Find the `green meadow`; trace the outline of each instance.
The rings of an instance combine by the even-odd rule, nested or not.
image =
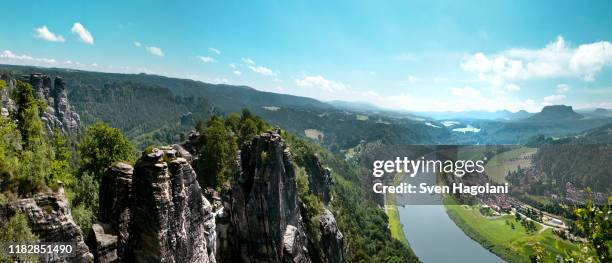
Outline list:
[[[518,222],[513,215],[508,215],[497,217],[485,217],[479,211],[477,206],[460,205],[451,197],[445,197],[444,204],[448,215],[466,234],[497,255],[510,262],[530,262],[529,256],[535,254],[534,245],[539,244],[544,250],[545,262],[554,262],[557,255],[565,257],[569,254],[578,254],[579,248],[577,244],[561,239],[553,233],[551,228],[547,228],[543,230],[541,225],[536,225],[536,231],[530,232]]]

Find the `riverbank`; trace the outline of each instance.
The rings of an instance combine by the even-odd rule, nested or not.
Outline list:
[[[408,241],[406,238],[402,223],[401,223],[398,210],[396,205],[395,194],[387,194],[385,197],[385,211],[388,217],[390,231],[393,238],[405,244],[405,245],[409,245]]]
[[[545,252],[545,262],[555,262],[556,255],[566,256],[565,250],[578,253],[579,250],[578,245],[562,239],[555,235],[550,228],[542,230],[542,226],[536,224],[536,231],[528,232],[526,228],[516,221],[514,215],[507,215],[494,218],[487,218],[480,213],[477,207],[463,205],[459,205],[454,198],[447,196],[443,201],[446,212],[450,219],[471,238],[489,250],[505,260],[509,262],[530,262],[529,256],[536,253],[534,245],[538,244]]]
[[[388,217],[389,227],[392,237],[397,240],[408,246],[410,245],[405,235],[402,223],[401,224],[398,208],[397,210],[396,195],[397,194],[389,193],[385,195],[385,212]],[[399,183],[401,180],[401,174],[395,174],[393,179],[394,183]]]

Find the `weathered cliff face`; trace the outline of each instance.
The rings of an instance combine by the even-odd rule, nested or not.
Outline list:
[[[343,235],[340,231],[337,226],[336,220],[332,212],[327,209],[325,209],[319,220],[321,234],[321,238],[319,246],[323,251],[323,262],[344,262],[344,256],[343,251],[344,247],[343,240]]]
[[[14,112],[16,109],[15,102],[11,99],[10,94],[11,90],[15,85],[15,80],[13,79],[6,79],[5,81],[7,85],[8,86],[0,90],[0,98],[2,105],[1,104],[0,114],[3,116],[9,116],[10,112]]]
[[[308,174],[309,187],[314,194],[318,196],[321,200],[326,205],[330,202],[331,198],[331,193],[332,179],[331,172],[328,168],[324,168],[317,157],[313,155],[305,158],[305,167]]]
[[[124,163],[117,163],[109,168],[101,180],[99,195],[99,217],[100,223],[94,224],[88,238],[88,244],[92,252],[95,256],[97,262],[113,262],[123,258],[128,248],[131,198],[130,200],[133,170],[132,166]]]
[[[240,151],[240,170],[233,182],[229,204],[231,236],[229,243],[236,251],[231,261],[239,260],[243,262],[310,262],[307,247],[303,224],[298,205],[296,178],[291,161],[291,156],[278,133],[270,132],[256,137]]]
[[[31,198],[21,199],[2,206],[0,206],[0,222],[4,222],[18,211],[27,217],[29,226],[34,234],[38,236],[41,242],[70,242],[76,244],[74,256],[55,259],[49,262],[91,262],[93,257],[85,243],[80,229],[73,220],[68,203],[64,195],[63,187],[55,192],[41,193]]]
[[[80,123],[80,117],[69,103],[64,80],[60,77],[53,78],[49,76],[41,74],[22,75],[21,80],[26,82],[32,85],[35,98],[47,102],[46,108],[42,110],[41,119],[43,120],[47,133],[51,134],[55,128],[64,133],[74,133],[78,130]],[[9,110],[10,106],[6,109]]]
[[[117,164],[110,168],[100,190],[109,192],[100,195],[100,218],[103,222],[95,225],[90,238],[90,244],[98,262],[216,262],[215,255],[216,234],[215,229],[215,216],[197,181],[197,177],[190,164],[175,150],[170,147],[155,149],[149,153],[145,153],[137,163],[131,176],[131,167],[124,164]]]

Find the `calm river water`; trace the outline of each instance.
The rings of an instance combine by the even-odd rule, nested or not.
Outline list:
[[[465,262],[476,263],[489,263],[504,262],[503,260],[480,245],[465,234],[447,215],[439,195],[434,195],[425,194],[411,195],[405,194],[398,197],[398,204],[405,204],[405,206],[398,206],[400,220],[403,225],[403,229],[412,249],[423,263]],[[413,183],[425,182],[431,185],[435,184],[435,176],[431,174],[419,174],[413,179],[404,178]]]

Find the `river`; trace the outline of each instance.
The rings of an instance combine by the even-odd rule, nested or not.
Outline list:
[[[427,263],[461,262],[480,263],[489,263],[504,262],[503,260],[477,243],[464,233],[448,216],[442,203],[440,196],[436,195],[423,194],[421,195],[404,195],[398,197],[398,204],[405,204],[405,206],[398,205],[400,220],[403,225],[404,233],[412,249],[422,262]],[[415,180],[421,182],[426,182],[431,185],[435,183],[435,176],[428,174],[419,174],[414,178],[410,179],[414,184]]]

